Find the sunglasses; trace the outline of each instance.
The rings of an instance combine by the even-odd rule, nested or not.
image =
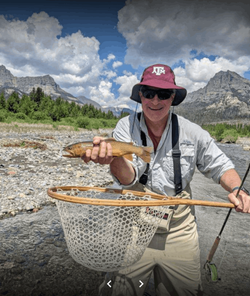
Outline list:
[[[173,90],[169,89],[156,90],[147,88],[146,87],[142,87],[141,90],[140,90],[144,98],[149,99],[153,99],[157,93],[159,99],[161,100],[165,100],[169,99],[174,92]]]

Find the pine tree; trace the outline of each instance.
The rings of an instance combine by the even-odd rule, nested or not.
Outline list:
[[[30,94],[31,101],[32,99],[37,105],[38,106],[39,106],[42,100],[42,99],[45,95],[42,89],[43,88],[37,87],[36,91],[34,87],[32,91]]]
[[[19,107],[20,99],[17,93],[15,92],[13,92],[10,96],[7,101],[7,110],[14,113],[18,113],[19,111]]]
[[[36,103],[33,101],[32,101],[30,97],[26,95],[23,95],[20,101],[19,106],[19,112],[21,112],[27,115],[27,116],[31,115],[36,108]]]
[[[3,91],[0,96],[0,109],[6,109],[6,104],[7,106],[6,102]]]

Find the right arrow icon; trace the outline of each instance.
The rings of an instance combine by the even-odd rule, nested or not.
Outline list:
[[[141,288],[144,284],[140,279],[139,281],[140,285],[139,288]]]

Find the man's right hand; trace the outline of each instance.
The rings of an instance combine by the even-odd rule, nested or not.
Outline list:
[[[105,164],[110,164],[114,158],[112,154],[112,147],[110,143],[106,143],[104,138],[100,137],[94,137],[93,140],[93,150],[89,149],[85,152],[87,153],[83,155],[82,158],[85,163],[87,163],[92,160],[94,163]]]

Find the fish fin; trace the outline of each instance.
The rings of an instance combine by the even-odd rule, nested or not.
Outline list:
[[[110,137],[112,138],[105,138],[104,141],[112,141],[124,143],[134,145],[134,143],[132,142],[128,142],[118,141],[114,138]]]
[[[145,151],[149,152],[150,153],[154,152],[153,151],[153,147],[145,146],[147,147],[143,147]]]
[[[153,147],[141,147],[143,148],[143,152],[142,155],[139,156],[144,162],[149,163],[150,163],[151,158],[150,153],[153,152]]]
[[[133,159],[133,158],[132,154],[125,154],[127,155],[123,155],[123,157],[130,161],[134,160]]]

